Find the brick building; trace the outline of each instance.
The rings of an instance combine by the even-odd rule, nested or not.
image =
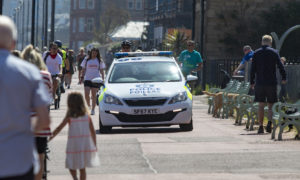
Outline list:
[[[148,47],[156,47],[160,48],[163,39],[168,29],[178,29],[176,28],[185,29],[192,29],[192,18],[193,0],[148,0],[146,3],[146,12],[147,20],[150,24],[148,28]]]
[[[144,0],[71,0],[70,17],[70,48],[77,50],[84,45],[85,42],[93,41],[94,37],[94,29],[99,28],[99,22],[101,13],[107,5],[109,3],[115,3],[119,7],[125,8],[129,13],[131,17],[130,21],[131,20],[136,21],[144,21]]]

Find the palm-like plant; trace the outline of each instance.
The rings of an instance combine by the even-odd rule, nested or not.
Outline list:
[[[179,56],[180,52],[186,48],[186,43],[189,39],[184,32],[181,32],[177,30],[174,30],[172,33],[166,34],[165,39],[163,42],[164,47],[166,50],[170,50],[173,51],[175,57]]]

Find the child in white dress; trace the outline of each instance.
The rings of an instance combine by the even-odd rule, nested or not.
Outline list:
[[[95,131],[90,115],[88,115],[86,105],[85,107],[83,96],[77,92],[73,92],[68,95],[68,101],[67,99],[68,108],[66,116],[61,124],[54,130],[53,135],[50,140],[54,138],[63,128],[68,122],[69,128],[66,154],[66,168],[68,168],[74,180],[78,180],[76,170],[79,169],[80,171],[80,180],[86,180],[86,173],[85,168],[90,167],[99,166],[99,160],[97,152],[96,139],[96,135]]]

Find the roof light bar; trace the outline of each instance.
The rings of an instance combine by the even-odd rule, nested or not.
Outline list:
[[[146,56],[170,56],[174,53],[171,51],[150,51],[146,52],[121,52],[115,53],[115,57],[118,58],[129,57]]]

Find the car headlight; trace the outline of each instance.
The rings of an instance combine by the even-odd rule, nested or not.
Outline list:
[[[187,100],[187,93],[185,92],[181,92],[183,93],[180,93],[175,96],[170,100],[169,104],[173,104],[177,102],[181,102]]]
[[[106,94],[105,93],[104,102],[108,104],[123,105],[121,101],[117,98],[113,96]]]

